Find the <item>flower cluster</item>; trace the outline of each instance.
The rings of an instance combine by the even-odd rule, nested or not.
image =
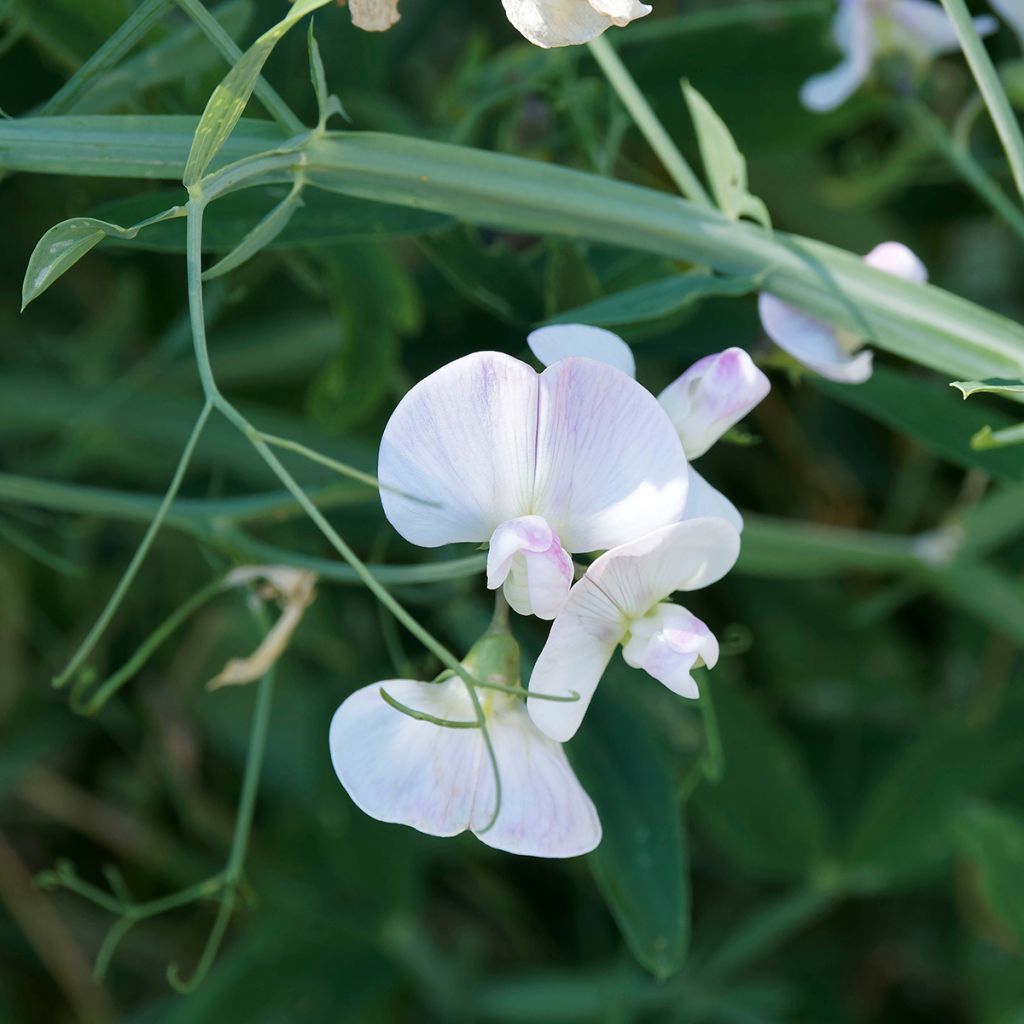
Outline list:
[[[502,851],[549,857],[575,856],[596,847],[602,833],[593,805],[570,768],[561,745],[576,732],[608,662],[621,643],[624,660],[686,698],[699,696],[692,670],[717,663],[718,645],[711,630],[685,607],[667,602],[673,593],[703,588],[723,578],[738,558],[742,520],[734,506],[689,466],[768,393],[768,381],[742,349],[732,349],[700,360],[657,398],[634,379],[633,356],[621,338],[596,328],[573,325],[540,329],[528,340],[544,371],[499,352],[477,352],[442,367],[411,389],[396,408],[381,438],[379,473],[384,513],[398,532],[415,545],[434,547],[458,542],[487,543],[486,582],[517,612],[553,622],[525,692],[520,686],[518,649],[504,625],[493,626],[463,660],[464,678],[450,672],[437,681],[389,680],[357,690],[335,712],[329,742],[337,775],[359,807],[380,820],[403,823],[434,835],[452,835],[468,829]],[[589,565],[578,565],[572,556],[595,556]]]

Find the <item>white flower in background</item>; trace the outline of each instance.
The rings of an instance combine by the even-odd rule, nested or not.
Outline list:
[[[623,657],[632,667],[641,668],[680,696],[694,698],[699,695],[691,671],[702,664],[712,668],[718,659],[718,645],[707,626],[681,606],[664,602],[673,592],[698,590],[720,580],[736,562],[740,546],[739,534],[727,521],[717,518],[698,518],[674,524],[610,551],[596,559],[572,589],[563,610],[555,620],[530,678],[527,710],[539,729],[554,740],[565,742],[577,731],[595,690],[618,644],[623,644]],[[574,692],[580,695],[578,700],[559,702],[535,697],[567,697]]]
[[[1018,37],[1024,46],[1024,0],[990,0],[991,6]]]
[[[446,721],[474,723],[474,708],[460,678],[436,684],[407,680],[389,680],[356,690],[337,710],[330,726],[330,752],[338,778],[360,810],[379,820],[407,825],[434,836],[452,836],[470,829],[486,844],[509,853],[551,858],[574,857],[591,851],[601,840],[601,826],[595,808],[572,771],[560,744],[543,735],[532,722],[520,697],[487,690],[480,694],[501,780],[500,809],[490,828],[496,797],[494,773],[482,731],[477,727],[454,728],[412,718],[383,701],[381,688],[400,703]]]
[[[551,620],[563,605],[574,575],[570,554],[606,550],[679,519],[687,502],[687,464],[681,443],[663,409],[647,391],[619,370],[589,359],[564,359],[540,374],[522,362],[501,353],[479,352],[449,363],[413,387],[397,406],[382,435],[379,463],[382,502],[387,519],[404,538],[419,546],[434,547],[456,542],[489,543],[487,578],[490,589],[502,588],[513,610]]]
[[[658,396],[658,400],[667,413],[681,440],[687,459],[693,461],[705,453],[715,442],[753,409],[770,391],[770,383],[744,350],[734,347],[700,359]],[[528,344],[539,361],[549,367],[562,359],[583,356],[611,364],[631,376],[635,375],[635,358],[626,342],[610,331],[588,325],[566,324],[540,328],[529,335]],[[742,530],[742,517],[731,501],[708,483],[691,465],[687,501],[683,517],[720,516],[730,521],[738,530]]]
[[[341,6],[349,5],[352,21],[355,26],[366,31],[377,32],[386,31],[401,19],[398,10],[398,0],[338,0]]]
[[[769,293],[759,295],[759,313],[764,330],[777,345],[798,361],[825,378],[842,383],[863,383],[872,376],[873,352],[863,348],[865,338],[831,325],[804,312]],[[867,265],[909,281],[922,284],[927,282],[928,272],[921,260],[906,246],[897,242],[885,242],[877,246],[863,258]]]
[[[624,27],[632,21],[651,13],[652,7],[637,0],[502,0],[507,17],[515,28],[533,44],[546,48],[582,44],[597,37],[612,26]]]
[[[808,79],[801,88],[800,98],[805,107],[818,112],[832,110],[846,101],[867,78],[877,57],[889,51],[903,52],[922,64],[942,54],[958,50],[959,44],[953,26],[941,5],[930,0],[841,0],[832,27],[833,40],[844,55],[843,60],[831,70]],[[985,16],[974,19],[979,34],[990,34],[997,26],[993,18]]]

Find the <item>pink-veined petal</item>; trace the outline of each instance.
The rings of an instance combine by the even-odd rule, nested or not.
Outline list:
[[[563,743],[576,732],[617,644],[623,639],[631,621],[641,617],[676,590],[694,590],[711,584],[724,576],[735,562],[739,551],[739,534],[727,522],[717,519],[694,519],[663,528],[604,554],[589,567],[585,576],[573,586],[564,608],[555,620],[529,681],[529,694],[567,696],[576,691],[580,700],[560,702],[528,698],[527,709],[542,732]]]
[[[873,61],[876,42],[868,0],[841,0],[840,8],[833,23],[833,38],[845,58],[829,71],[812,77],[805,82],[800,91],[801,103],[812,111],[822,112],[834,109],[847,100],[867,78]]]
[[[594,849],[601,840],[601,825],[593,804],[574,774],[561,745],[541,733],[531,720],[520,700],[513,700],[488,717],[488,727],[500,774],[502,793],[500,813],[493,826],[485,831],[494,807],[494,778],[489,763],[484,763],[471,826],[480,840],[490,846],[514,854],[550,858],[564,858],[582,855]]]
[[[702,455],[724,434],[766,397],[770,390],[770,381],[743,349],[733,347],[698,360],[675,381],[662,391],[658,399],[679,433],[687,458],[692,461]]]
[[[687,503],[682,518],[686,520],[700,518],[720,518],[726,520],[740,533],[743,529],[743,518],[736,506],[721,492],[715,488],[691,465],[690,470]]]
[[[887,241],[879,244],[864,257],[864,262],[874,268],[915,283],[925,284],[928,280],[928,270],[918,256],[904,244],[894,241]]]
[[[404,538],[419,546],[434,547],[449,543],[487,541],[496,527],[529,511],[534,479],[538,386],[538,374],[529,366],[504,354],[480,351],[448,364],[415,385],[400,402],[385,428],[381,441],[378,474],[382,485],[381,498],[387,519]]]
[[[509,604],[517,613],[547,620],[553,619],[565,602],[573,577],[572,561],[547,523],[540,516],[525,516],[500,525],[491,537],[487,563],[487,584],[490,589],[501,587]]]
[[[870,377],[873,363],[871,351],[864,349],[851,356],[845,351],[835,328],[768,293],[759,295],[759,312],[762,325],[769,336],[777,345],[800,362],[825,378],[842,383],[862,383]]]
[[[616,27],[624,27],[632,21],[650,14],[653,9],[650,5],[634,0],[589,0],[590,4],[595,10],[609,18]]]
[[[693,669],[701,663],[712,669],[717,664],[719,653],[718,641],[706,624],[683,607],[673,604],[660,604],[651,613],[631,625],[630,635],[623,648],[623,659],[632,667],[643,670],[678,695],[690,699],[698,699],[699,691],[692,674]]]
[[[547,48],[583,44],[600,35],[613,24],[611,19],[595,10],[586,0],[502,0],[506,15],[514,27],[529,41],[540,47]]]
[[[450,721],[473,721],[473,708],[460,680],[436,685],[410,680],[388,680],[354,691],[336,711],[330,726],[330,750],[335,773],[356,805],[367,815],[385,822],[404,824],[435,836],[454,836],[470,827],[481,770],[488,770],[483,739],[479,729],[453,729],[414,719],[388,705],[379,693],[382,688],[402,704]]]
[[[566,358],[583,357],[610,365],[631,377],[636,377],[635,359],[628,344],[611,331],[583,324],[560,324],[539,328],[528,335],[527,342],[536,359],[546,367]]]
[[[952,23],[941,5],[930,0],[894,0],[889,9],[889,14],[898,30],[896,42],[897,47],[923,59],[927,59],[959,50],[959,41]],[[974,18],[974,26],[979,35],[988,35],[998,27],[994,19],[989,16]]]
[[[681,442],[663,409],[647,390],[618,370],[589,359],[569,358],[558,362],[542,372],[533,512],[543,516],[559,536],[563,547],[572,554],[607,549],[679,519],[686,502],[687,466]]]

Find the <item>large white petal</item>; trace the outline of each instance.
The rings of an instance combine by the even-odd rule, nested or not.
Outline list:
[[[840,0],[840,8],[833,23],[833,37],[845,58],[830,71],[814,76],[806,81],[800,91],[801,102],[812,111],[821,112],[831,110],[839,106],[854,93],[867,77],[873,61],[876,42],[871,12],[867,0]]]
[[[864,258],[865,263],[874,268],[915,283],[925,284],[928,279],[928,270],[917,255],[904,244],[894,241],[879,243]]]
[[[386,31],[401,19],[398,10],[398,0],[349,0],[352,21],[355,26],[367,31]]]
[[[841,383],[864,383],[871,375],[873,359],[870,350],[862,350],[854,355],[848,354],[844,349],[835,328],[768,293],[759,295],[759,311],[762,324],[766,332],[777,345],[799,361],[822,376]]]
[[[566,46],[585,43],[598,36],[613,24],[611,19],[595,10],[586,0],[503,0],[503,5],[509,21],[526,39],[538,46],[546,48]]]
[[[700,359],[657,396],[680,435],[687,458],[693,460],[703,454],[727,431],[763,400],[770,390],[770,381],[743,349],[733,347]]]
[[[488,717],[489,732],[499,768],[502,790],[500,813],[494,825],[485,831],[494,808],[494,775],[487,763],[482,772],[471,826],[480,840],[493,847],[514,854],[551,858],[575,857],[593,850],[601,840],[601,825],[593,804],[574,774],[561,745],[541,733],[531,720],[520,700],[513,700]]]
[[[486,770],[484,741],[479,729],[451,729],[411,718],[385,703],[379,692],[382,688],[401,703],[440,718],[455,721],[473,721],[473,709],[461,683],[428,684],[411,680],[389,680],[354,691],[336,711],[330,726],[330,750],[335,773],[354,802],[365,813],[381,821],[404,824],[431,835],[452,836],[470,828],[481,770]]]
[[[739,533],[723,519],[693,519],[664,528],[601,555],[571,590],[566,605],[555,620],[529,681],[529,694],[568,696],[575,690],[580,700],[563,702],[529,699],[526,708],[542,732],[563,743],[576,732],[617,644],[623,639],[631,620],[642,616],[676,590],[695,590],[721,579],[735,562],[739,552]]]
[[[929,0],[894,0],[890,8],[890,15],[899,31],[897,42],[898,47],[924,59],[959,50],[959,41],[953,25],[942,6]],[[984,16],[974,19],[974,26],[980,35],[991,34],[998,26],[993,18]]]
[[[545,366],[550,366],[562,359],[573,357],[584,357],[613,366],[631,377],[636,377],[635,359],[629,345],[613,332],[597,327],[580,324],[560,324],[539,328],[528,335],[527,342],[535,357]]]
[[[619,27],[624,27],[634,20],[645,16],[651,13],[653,7],[638,0],[588,0],[595,10],[611,19],[612,23]]]
[[[565,605],[553,623],[546,642],[536,663],[529,682],[528,713],[539,729],[554,740],[565,743],[577,731],[599,682],[617,646],[627,631],[628,619],[587,574],[572,587]],[[534,694],[570,697],[575,692],[580,699],[573,701],[534,699]]]
[[[542,373],[533,513],[543,516],[559,536],[562,546],[572,554],[610,548],[679,519],[686,504],[687,465],[680,439],[663,409],[647,390],[618,370],[593,360],[572,358],[559,361]]]
[[[378,472],[385,515],[401,535],[414,544],[431,548],[453,542],[486,542],[498,525],[528,512],[533,488],[539,375],[529,366],[504,354],[480,351],[446,365],[414,386],[399,403],[385,428],[381,441]]]
[[[725,519],[740,533],[743,528],[743,518],[736,506],[721,492],[715,488],[691,465],[689,473],[689,485],[686,507],[682,518],[686,520],[700,518],[718,518]]]

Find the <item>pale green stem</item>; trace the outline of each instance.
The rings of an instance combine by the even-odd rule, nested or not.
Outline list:
[[[694,202],[705,207],[713,207],[711,200],[700,181],[659,120],[617,53],[602,35],[588,42],[588,47],[610,83],[682,195]]]
[[[53,685],[58,688],[63,687],[90,654],[116,612],[148,553],[180,488],[190,461],[213,406],[207,399],[198,417],[180,458],[171,482],[130,563],[96,622],[78,648],[66,667],[53,681]]]
[[[987,107],[1007,157],[1018,192],[1024,198],[1024,137],[996,70],[974,26],[972,18],[964,0],[940,0],[952,22],[964,53]]]
[[[711,694],[713,687],[705,675],[701,689],[699,703],[704,725],[706,747],[703,762],[703,773],[710,783],[719,783],[724,773],[724,752],[716,714]]]

